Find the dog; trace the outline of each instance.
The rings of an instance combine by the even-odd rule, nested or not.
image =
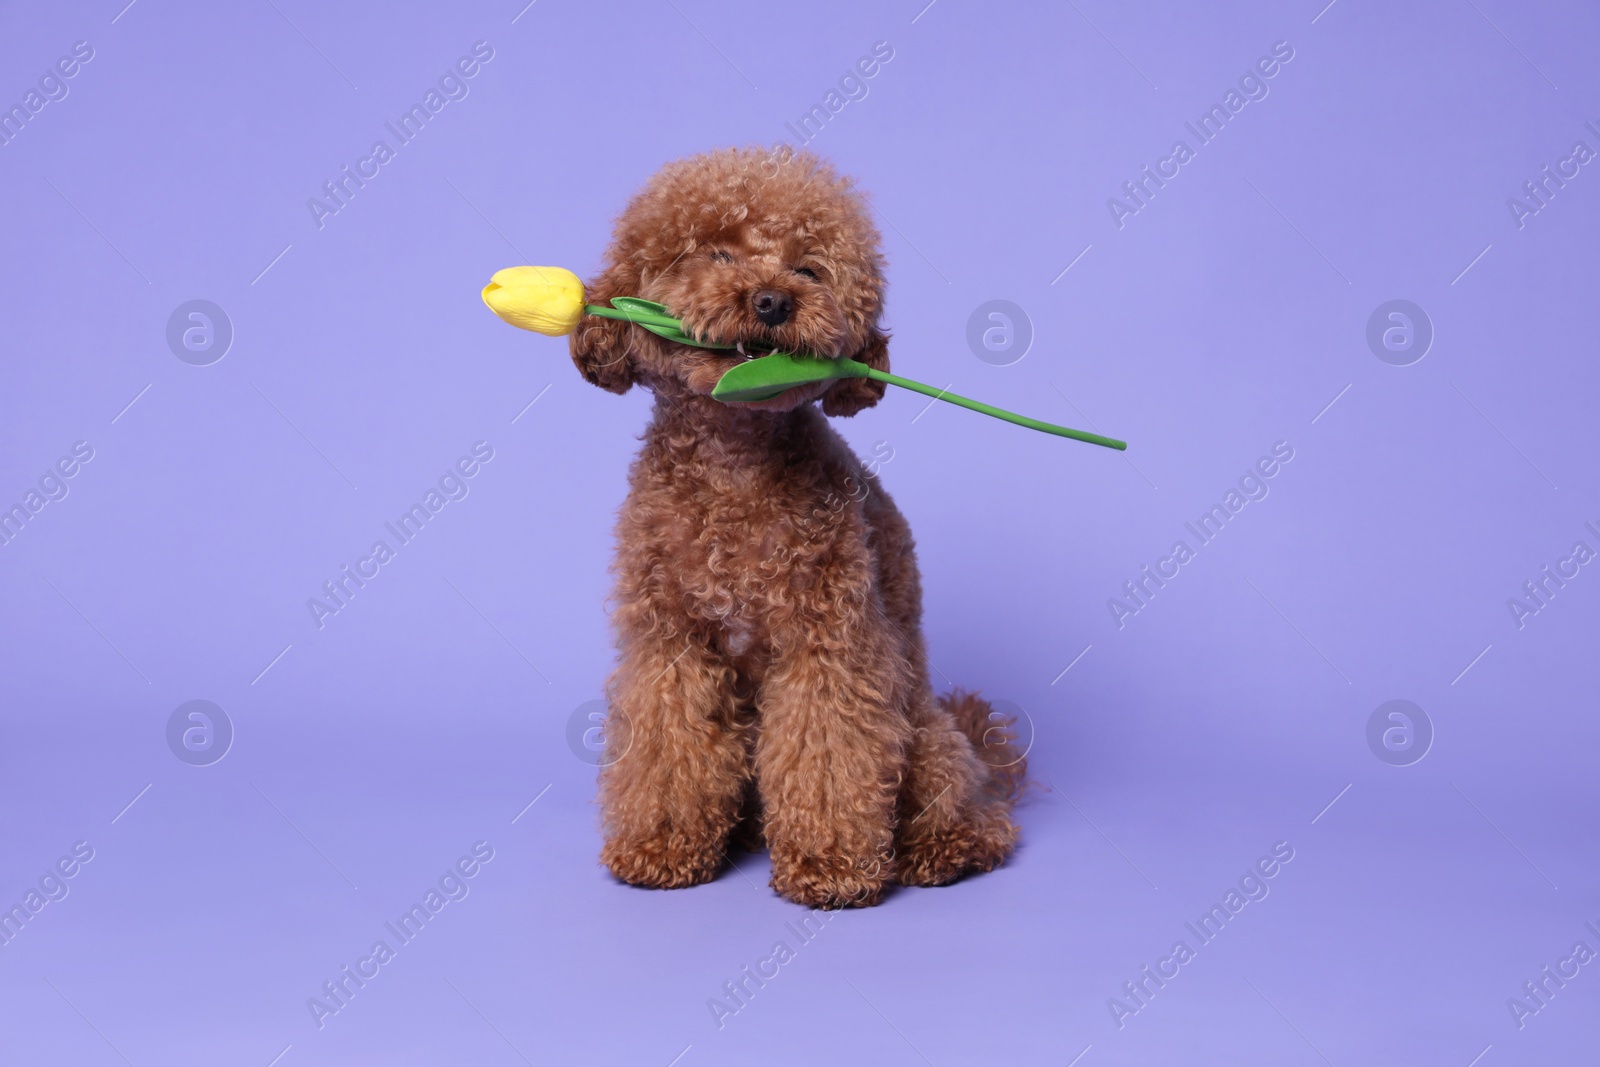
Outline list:
[[[682,888],[714,879],[733,844],[770,851],[772,888],[792,902],[823,909],[876,905],[889,885],[935,886],[996,867],[1013,851],[1019,831],[1010,817],[1027,769],[1011,723],[973,694],[933,695],[922,629],[920,580],[908,523],[824,416],[851,416],[879,401],[885,385],[862,377],[806,384],[765,401],[726,405],[709,395],[722,374],[742,360],[775,350],[822,359],[848,357],[887,372],[889,338],[881,327],[885,263],[865,199],[822,158],[784,148],[723,150],[680,160],[660,169],[620,215],[601,272],[584,286],[590,304],[630,295],[663,304],[691,338],[738,347],[716,350],[673,343],[628,322],[586,316],[570,337],[571,357],[586,381],[617,394],[639,384],[656,398],[616,528],[613,614],[620,660],[608,683],[607,746],[622,755],[599,771],[604,864],[621,881],[643,887]]]

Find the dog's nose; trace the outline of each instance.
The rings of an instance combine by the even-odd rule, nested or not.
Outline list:
[[[791,297],[783,291],[771,289],[761,289],[752,295],[752,306],[759,320],[769,327],[779,326],[787,321],[792,309]]]

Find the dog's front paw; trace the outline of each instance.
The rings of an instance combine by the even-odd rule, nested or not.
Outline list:
[[[772,855],[772,888],[792,902],[812,908],[828,910],[850,907],[868,907],[878,904],[884,887],[892,877],[892,856],[880,856],[853,861],[842,857],[808,856],[785,856],[775,850]]]
[[[607,839],[602,849],[601,860],[617,878],[632,885],[650,888],[683,888],[714,880],[723,860],[723,851],[704,842],[693,842],[677,834],[651,838],[631,838],[615,837]]]

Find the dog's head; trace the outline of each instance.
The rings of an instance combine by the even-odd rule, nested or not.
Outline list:
[[[742,350],[705,349],[671,342],[626,322],[587,316],[570,339],[573,360],[588,381],[619,394],[638,382],[666,396],[709,395],[721,375],[744,359],[775,350],[828,359],[848,357],[887,372],[887,338],[877,325],[883,304],[883,268],[878,235],[861,196],[818,157],[781,148],[721,151],[677,161],[660,170],[620,215],[603,272],[585,286],[589,303],[604,304],[614,296],[636,296],[663,304],[690,336],[710,342],[739,345]],[[820,398],[827,415],[851,415],[882,397],[883,384],[856,377],[798,387],[770,400],[741,407],[783,411]]]

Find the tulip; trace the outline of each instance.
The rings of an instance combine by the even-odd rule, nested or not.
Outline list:
[[[581,280],[571,271],[557,267],[517,266],[497,271],[481,294],[486,305],[505,322],[517,327],[552,336],[560,336],[572,333],[585,312],[584,292]]]
[[[483,301],[501,319],[517,327],[553,336],[570,335],[584,315],[627,321],[673,342],[707,348],[729,349],[732,345],[703,340],[683,332],[681,321],[671,316],[664,305],[634,297],[612,297],[611,307],[586,304],[581,279],[564,268],[521,266],[497,271],[482,292]],[[1124,441],[1036,420],[889,373],[846,358],[826,360],[774,352],[759,358],[750,358],[725,372],[710,395],[726,404],[767,400],[801,384],[850,377],[864,377],[891,384],[1028,428],[1118,450],[1128,448]]]

